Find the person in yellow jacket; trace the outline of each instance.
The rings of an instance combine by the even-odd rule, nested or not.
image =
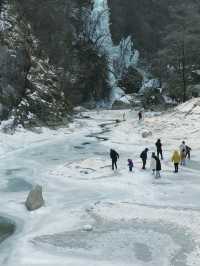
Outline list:
[[[181,158],[179,152],[176,150],[175,150],[172,157],[172,161],[174,164],[175,169],[175,173],[178,173],[179,168],[179,164],[181,160]]]

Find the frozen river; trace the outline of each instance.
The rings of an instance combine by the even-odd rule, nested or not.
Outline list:
[[[1,146],[0,175],[0,200],[1,208],[0,215],[7,218],[3,224],[10,224],[7,234],[1,230],[1,217],[0,222],[0,238],[11,236],[2,242],[1,247],[0,265],[15,266],[47,265],[94,266],[128,265],[141,266],[181,266],[200,265],[199,248],[200,209],[199,202],[200,188],[198,146],[194,149],[192,160],[177,176],[173,174],[170,156],[174,148],[181,140],[189,137],[180,132],[180,141],[175,138],[176,132],[172,132],[173,123],[164,116],[159,118],[152,116],[147,116],[146,121],[139,124],[135,112],[127,111],[127,121],[117,124],[114,120],[122,118],[123,112],[117,111],[104,111],[100,113],[94,111],[87,113],[87,117],[77,118],[69,128],[60,129],[56,131],[46,130],[40,134],[21,131],[13,136],[2,136]],[[162,178],[156,182],[148,169],[145,173],[140,170],[141,165],[138,154],[147,146],[152,150],[157,137],[162,137],[163,143],[166,143],[163,167]],[[34,212],[28,213],[23,205],[29,191],[36,183],[43,186],[45,203],[44,207]],[[114,172],[110,169],[109,150],[112,146],[120,152],[119,170]],[[134,173],[129,174],[126,161],[129,157],[133,158],[135,165]],[[144,130],[152,130],[153,136],[147,139],[142,139],[141,134]],[[165,132],[161,127],[165,120]],[[193,137],[191,146],[196,142]],[[191,132],[187,133],[192,137]]]

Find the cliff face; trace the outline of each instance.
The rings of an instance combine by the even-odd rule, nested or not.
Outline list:
[[[120,0],[108,0],[111,11],[111,18],[112,24],[111,28],[113,37],[115,41],[119,39],[125,35],[130,35],[133,37],[135,44],[138,49],[144,53],[149,54],[156,51],[160,44],[160,36],[164,28],[167,24],[169,20],[169,1],[161,0],[147,0],[133,0],[135,1],[127,0],[122,1]]]
[[[68,111],[68,106],[60,85],[59,77],[56,69],[49,61],[47,54],[41,53],[38,40],[33,33],[31,25],[24,20],[17,11],[15,3],[6,3],[6,0],[2,7],[1,18],[0,62],[0,116],[1,120],[10,118],[11,127],[14,127],[19,124],[26,126],[49,125],[60,123],[66,115]]]
[[[92,99],[93,98],[96,100],[105,96],[105,79],[98,74],[105,71],[106,67],[105,59],[98,56],[98,51],[96,51],[92,44],[84,40],[83,36],[85,13],[88,14],[92,7],[92,4],[90,0],[44,0],[39,2],[36,0],[25,1],[27,0],[17,0],[18,12],[21,14],[30,22],[35,35],[40,40],[40,48],[48,54],[51,63],[56,66],[63,69],[62,84],[64,93],[72,104],[79,104]]]
[[[83,36],[84,18],[85,13],[89,14],[92,7],[89,0],[61,0],[57,1],[47,0],[40,1],[34,0],[5,1],[1,5],[0,32],[0,73],[1,77],[0,82],[0,119],[6,119],[12,116],[13,124],[34,125],[42,124],[53,125],[62,121],[69,111],[69,107],[78,104],[88,101],[92,99],[97,100],[107,96],[106,80],[107,66],[106,58],[98,56],[98,51],[91,42],[86,41]],[[101,73],[105,73],[102,77]]]
[[[186,10],[192,6],[194,6],[196,10],[200,8],[200,4],[199,1],[191,0],[192,1],[182,0],[175,1],[171,0],[122,0],[108,0],[111,16],[111,29],[114,41],[116,42],[120,40],[123,36],[131,35],[138,50],[140,50],[142,55],[147,58],[151,58],[154,53],[160,48],[162,39],[166,32],[168,27],[172,23],[174,22],[173,13],[179,8]]]

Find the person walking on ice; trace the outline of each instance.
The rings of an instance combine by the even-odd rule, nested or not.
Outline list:
[[[140,122],[143,118],[143,115],[142,111],[139,111],[138,114],[138,118]]]
[[[181,164],[183,166],[187,165],[186,164],[186,150],[183,150],[180,152]]]
[[[161,156],[161,160],[163,160],[163,153],[162,148],[162,144],[160,139],[159,138],[155,144],[157,149],[157,155],[159,159],[159,154]]]
[[[182,143],[179,148],[180,148],[180,152],[182,152],[184,149],[186,152],[186,146],[185,141],[182,141]]]
[[[160,175],[161,167],[161,162],[158,156],[154,155],[154,157],[156,161],[156,173],[155,178],[157,179],[161,177]]]
[[[178,173],[179,169],[179,164],[181,160],[179,152],[176,150],[175,150],[173,154],[171,159],[174,164],[175,171],[173,172]]]
[[[123,116],[123,121],[126,121],[126,113],[124,111]]]
[[[156,167],[156,163],[155,154],[153,151],[150,164],[150,169],[152,170],[152,174],[155,176]]]
[[[191,149],[192,151],[191,146],[190,148],[187,144],[186,146],[186,159],[187,157],[190,161],[191,155]]]
[[[117,171],[117,160],[119,159],[119,155],[115,150],[111,149],[110,152],[110,157],[112,161],[112,170],[116,169]]]
[[[128,159],[128,161],[129,171],[132,172],[134,165],[132,160],[130,159]]]
[[[186,146],[185,141],[182,141],[182,143],[179,148],[180,148],[180,155],[181,161],[181,165],[185,166],[186,162],[186,151],[187,147]]]
[[[147,147],[140,155],[140,157],[142,160],[143,165],[142,168],[144,171],[146,168],[147,155],[149,150]]]

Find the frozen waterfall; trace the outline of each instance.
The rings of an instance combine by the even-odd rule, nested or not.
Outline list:
[[[111,101],[113,101],[117,98],[122,96],[125,93],[117,87],[117,82],[121,77],[123,73],[128,67],[137,65],[139,57],[139,52],[134,49],[133,43],[130,36],[125,39],[122,39],[118,46],[113,44],[112,38],[110,30],[110,13],[108,5],[107,0],[93,0],[93,9],[91,13],[90,22],[90,27],[92,27],[91,33],[92,33],[91,40],[99,47],[100,53],[107,55],[109,60],[109,71],[110,69],[109,78],[109,82],[111,86],[112,90],[111,97]]]

